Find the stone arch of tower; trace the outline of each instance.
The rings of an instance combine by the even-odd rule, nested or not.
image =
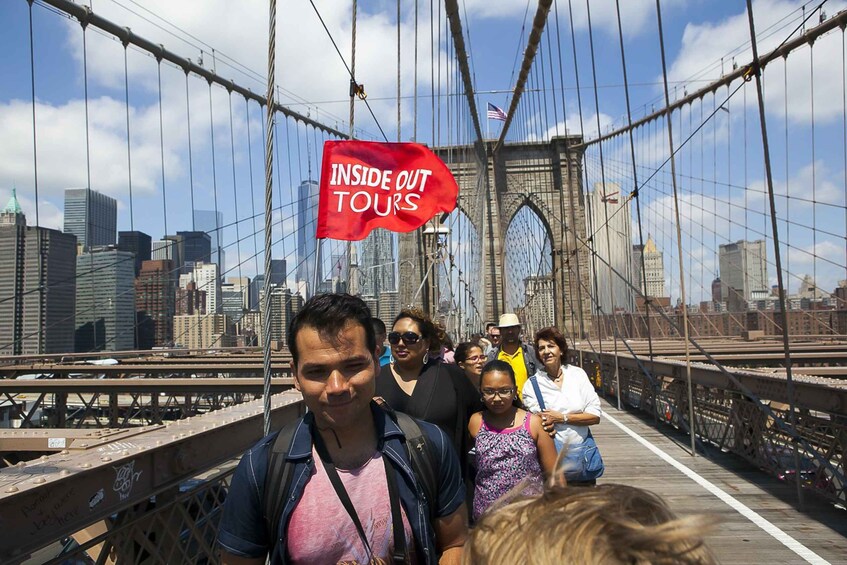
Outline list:
[[[588,285],[588,253],[584,246],[577,244],[586,237],[583,191],[581,180],[582,162],[581,137],[556,137],[544,142],[510,143],[497,147],[494,141],[486,142],[486,160],[482,162],[475,151],[449,151],[450,147],[433,150],[446,160],[448,153],[454,161],[447,163],[460,185],[460,207],[475,226],[483,255],[481,274],[484,289],[485,321],[495,321],[505,310],[504,270],[505,266],[506,233],[510,223],[520,209],[527,206],[538,216],[550,239],[555,318],[556,325],[571,335],[579,335],[581,328],[589,327],[591,311],[586,295],[581,302],[577,298]],[[423,243],[426,238],[422,230],[400,236],[400,301],[405,304],[414,301],[427,308],[426,299],[414,296],[427,271]]]

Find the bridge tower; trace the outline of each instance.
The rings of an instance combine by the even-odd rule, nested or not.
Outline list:
[[[468,275],[480,277],[484,291],[482,312],[486,320],[495,321],[506,309],[506,249],[516,243],[507,241],[507,231],[516,214],[526,205],[540,218],[550,242],[555,316],[556,326],[575,338],[583,337],[591,326],[591,307],[586,297],[580,304],[579,297],[588,295],[590,255],[584,243],[586,235],[582,172],[581,136],[567,136],[541,142],[509,143],[496,148],[496,141],[486,141],[484,153],[471,146],[433,148],[453,172],[460,188],[459,209],[471,219],[481,246],[482,272]],[[447,228],[437,219],[421,229],[399,236],[399,289],[401,305],[420,304],[428,311],[433,312],[433,285],[422,284],[435,254],[439,228]],[[435,280],[431,272],[426,281]]]

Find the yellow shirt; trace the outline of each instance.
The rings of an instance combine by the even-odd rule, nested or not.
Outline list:
[[[523,387],[528,378],[526,367],[523,354],[522,347],[518,347],[516,351],[513,355],[510,355],[501,348],[496,359],[502,360],[510,364],[515,374],[516,385],[519,398],[521,397]]]

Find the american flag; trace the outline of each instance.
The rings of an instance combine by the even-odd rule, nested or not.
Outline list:
[[[489,102],[487,106],[487,119],[492,119],[502,121],[506,121],[507,117],[506,113],[500,108],[494,105]]]

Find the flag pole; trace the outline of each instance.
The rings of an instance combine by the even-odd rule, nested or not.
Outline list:
[[[488,118],[488,114],[486,110],[486,140],[491,138],[490,137],[490,118]]]

